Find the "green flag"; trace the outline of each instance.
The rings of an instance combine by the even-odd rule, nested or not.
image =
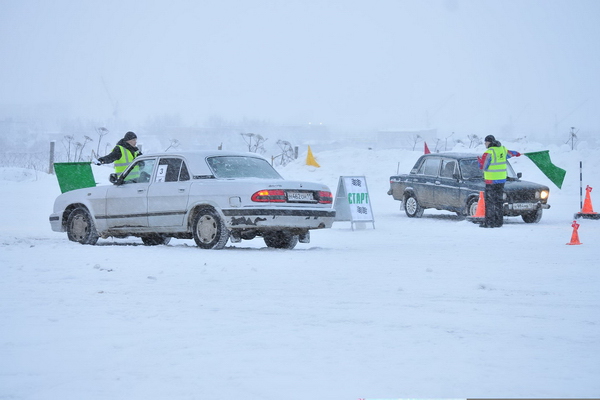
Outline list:
[[[564,169],[558,167],[552,163],[550,158],[549,151],[545,150],[546,151],[530,152],[523,154],[530,158],[543,173],[560,189],[563,183],[566,172]]]

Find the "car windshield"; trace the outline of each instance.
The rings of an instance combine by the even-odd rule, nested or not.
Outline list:
[[[207,161],[215,177],[223,179],[244,178],[277,179],[283,179],[276,170],[265,160],[259,158],[239,156],[219,156],[207,158]]]
[[[483,171],[479,167],[478,160],[475,158],[471,159],[466,159],[460,160],[460,166],[462,174],[463,179],[467,180],[472,179],[483,179]],[[507,177],[510,179],[517,179],[517,176],[509,162],[507,162]]]

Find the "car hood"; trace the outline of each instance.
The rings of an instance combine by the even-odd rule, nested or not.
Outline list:
[[[516,181],[507,180],[505,185],[504,190],[508,192],[511,191],[534,190],[549,190],[549,187],[544,185],[528,181],[524,181],[520,180]]]

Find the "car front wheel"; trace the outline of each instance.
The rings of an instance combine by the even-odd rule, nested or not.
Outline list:
[[[543,212],[543,209],[539,208],[538,210],[528,213],[524,214],[522,214],[522,218],[525,223],[537,223],[541,220]]]
[[[92,217],[86,209],[80,207],[73,210],[69,215],[67,221],[67,234],[69,240],[83,244],[95,245],[99,238]]]
[[[216,211],[211,208],[203,208],[194,216],[193,227],[193,236],[196,243],[200,248],[207,249],[220,249],[224,248],[229,238],[229,232],[224,222]]]
[[[407,216],[411,218],[418,218],[422,217],[424,210],[419,204],[415,195],[411,193],[406,195],[404,199],[404,209]]]

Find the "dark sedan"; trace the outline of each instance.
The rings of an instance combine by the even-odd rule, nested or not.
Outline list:
[[[460,216],[469,217],[475,214],[480,193],[486,189],[483,174],[478,165],[477,155],[472,153],[430,153],[422,156],[418,159],[410,173],[390,177],[390,188],[388,192],[395,199],[403,202],[404,209],[408,217],[421,217],[425,209],[430,208],[455,212]],[[540,221],[544,209],[551,208],[547,203],[549,195],[549,187],[539,184],[521,180],[521,173],[515,173],[512,167],[508,162],[508,176],[504,191],[504,216],[521,216],[525,223],[535,223]]]

